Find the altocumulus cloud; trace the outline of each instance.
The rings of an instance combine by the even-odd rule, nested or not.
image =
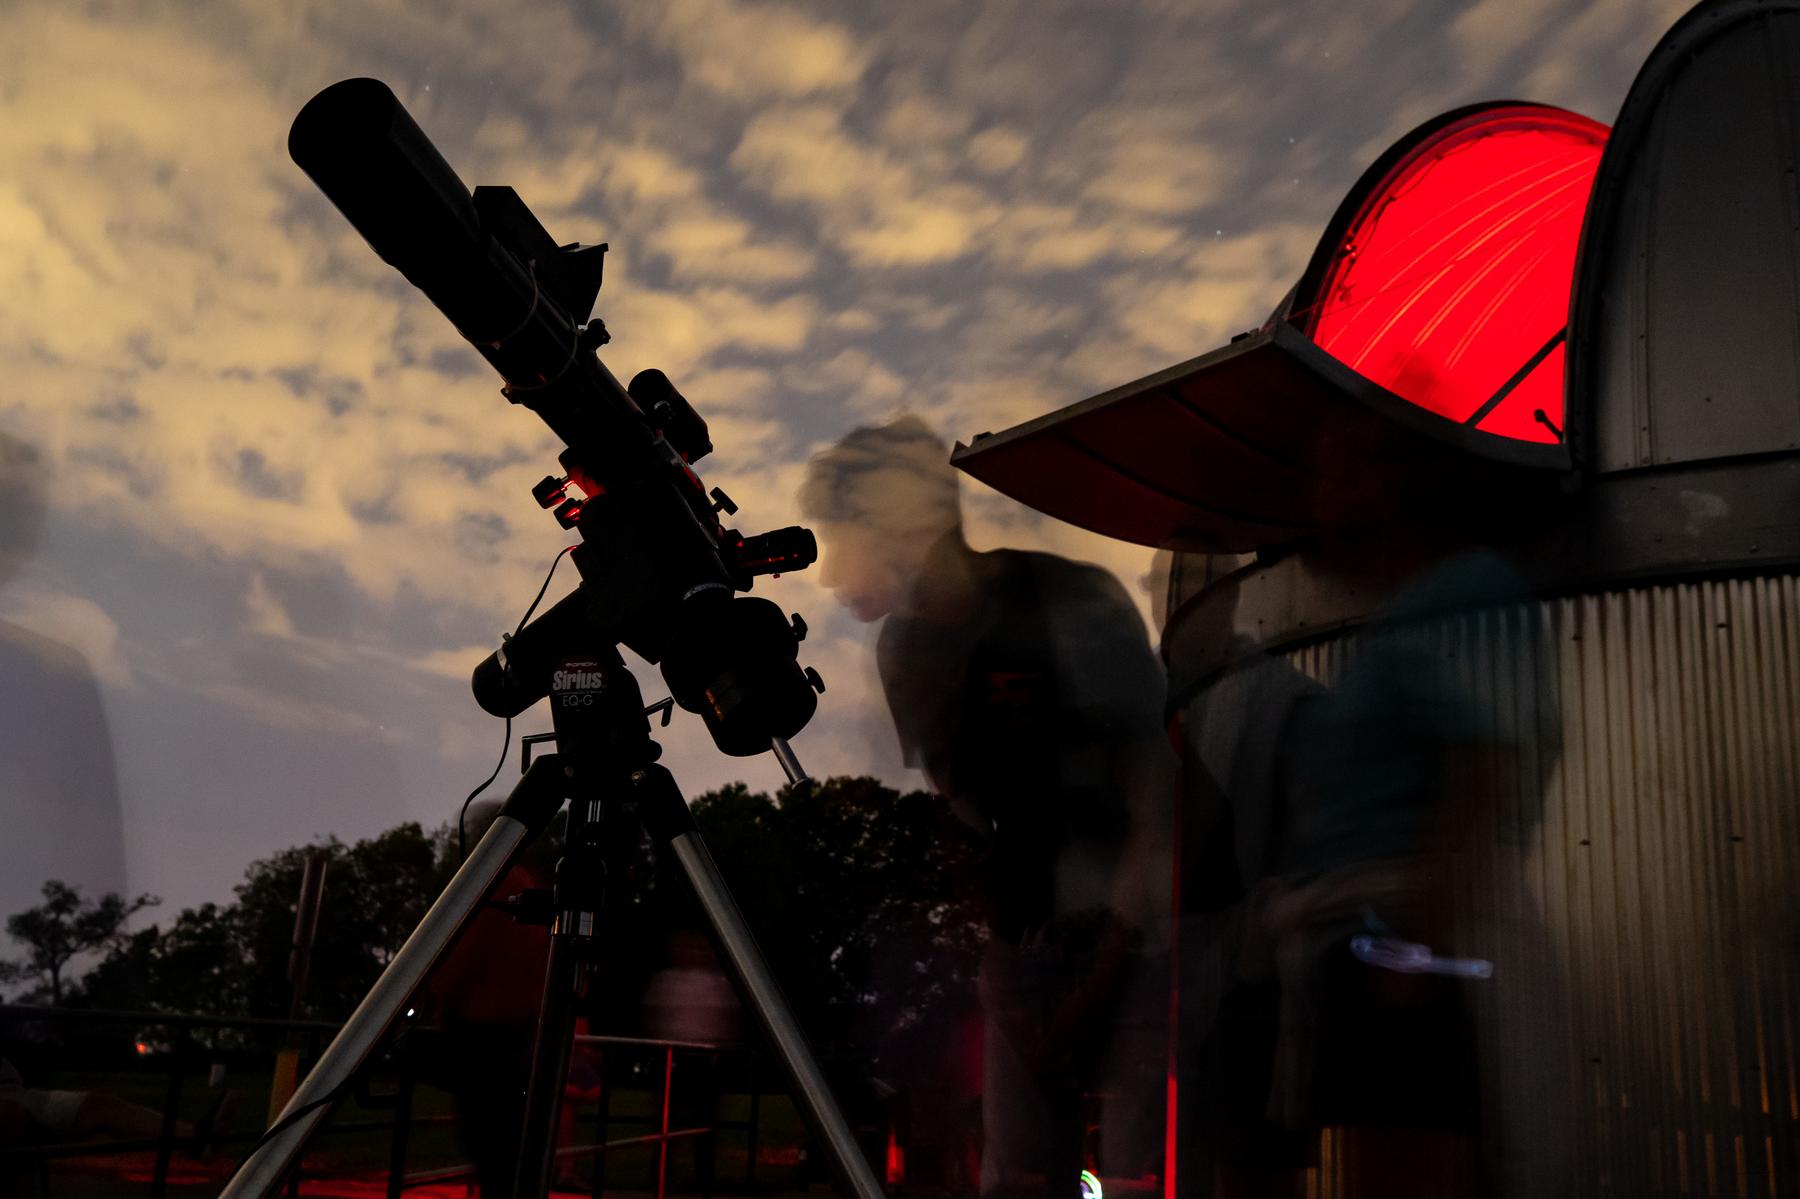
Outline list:
[[[66,4],[28,0],[0,9],[0,43],[13,48],[0,97],[0,427],[40,448],[54,469],[52,537],[0,612],[104,656],[113,694],[153,682],[187,690],[196,723],[223,706],[273,731],[376,739],[416,793],[447,796],[493,746],[454,678],[515,612],[560,540],[524,497],[557,448],[532,417],[507,408],[475,354],[365,246],[284,156],[287,123],[315,90],[349,74],[386,78],[469,183],[513,183],[558,239],[612,242],[603,301],[615,373],[664,367],[712,419],[720,451],[705,470],[744,506],[747,529],[787,523],[805,457],[852,426],[914,409],[955,437],[1004,426],[1195,354],[1260,321],[1287,287],[1345,186],[1408,123],[1463,102],[1518,93],[1610,119],[1636,65],[1682,3],[1573,0],[1255,4],[951,2],[853,6],[756,0],[624,3],[329,0]],[[866,674],[863,636],[803,574],[772,592],[813,621],[809,652],[835,684],[805,746],[819,769],[897,769]],[[1036,544],[1105,563],[1133,584],[1149,555],[1055,525],[985,493],[972,502],[975,541]],[[772,766],[720,761],[690,728],[671,742],[694,789]],[[178,590],[208,614],[205,625],[121,610],[118,595]],[[179,802],[166,775],[122,754],[120,772],[145,805]],[[141,585],[106,577],[82,549],[129,543]],[[357,680],[381,673],[406,695],[406,719],[385,717]],[[264,850],[273,832],[246,825],[243,853]],[[268,684],[285,671],[315,680],[310,691]]]

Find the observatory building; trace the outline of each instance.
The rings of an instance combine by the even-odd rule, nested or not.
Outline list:
[[[1091,531],[1174,552],[1162,649],[1171,675],[1170,720],[1190,748],[1190,769],[1213,768],[1207,745],[1278,757],[1286,735],[1255,679],[1282,670],[1327,696],[1365,656],[1402,638],[1507,730],[1478,765],[1501,850],[1466,854],[1454,885],[1486,918],[1464,941],[1495,968],[1490,981],[1465,983],[1495,1045],[1531,1047],[1501,1118],[1518,1138],[1535,1134],[1522,1105],[1556,1113],[1569,1142],[1547,1161],[1584,1195],[1800,1195],[1800,414],[1800,2],[1707,0],[1676,24],[1646,61],[1612,127],[1549,106],[1507,101],[1452,111],[1412,131],[1373,164],[1342,202],[1300,279],[1262,326],[1209,353],[956,450],[959,468],[1033,508]],[[1480,589],[1423,583],[1477,551],[1504,564],[1513,584]],[[1190,802],[1183,815],[1188,868],[1198,815]],[[1317,1193],[1334,1193],[1328,1152]]]

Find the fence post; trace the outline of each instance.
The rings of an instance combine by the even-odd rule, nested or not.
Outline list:
[[[289,1021],[298,1021],[303,1011],[303,998],[310,972],[311,956],[316,937],[328,859],[323,851],[314,851],[305,858],[287,967],[287,976],[290,987]],[[267,1123],[273,1125],[293,1094],[298,1082],[298,1039],[290,1035],[278,1047],[271,1083]]]
[[[300,1178],[304,1157],[297,1160],[294,1168],[289,1177],[287,1188],[288,1199],[299,1199]],[[307,1060],[311,1069],[311,1063],[316,1062],[320,1051],[320,1032],[317,1028],[309,1030]]]
[[[600,1093],[596,1116],[596,1144],[601,1147],[593,1157],[592,1199],[602,1199],[605,1183],[606,1166],[608,1154],[604,1147],[607,1141],[613,1085],[609,1079],[607,1071],[610,1055],[604,1046],[596,1044],[596,1071],[600,1085]]]
[[[706,1092],[708,1097],[705,1113],[707,1131],[701,1136],[702,1144],[696,1149],[696,1168],[698,1172],[702,1199],[713,1199],[714,1182],[718,1147],[717,1128],[720,1120],[722,1108],[720,1089],[719,1055],[714,1051],[708,1055]]]
[[[756,1186],[757,1161],[759,1152],[760,1113],[760,1090],[757,1080],[757,1057],[753,1054],[747,1058],[746,1074],[749,1092],[749,1107],[747,1137],[747,1161],[745,1177],[745,1188],[747,1192],[754,1193]]]
[[[163,1116],[151,1189],[151,1199],[165,1199],[167,1192],[167,1182],[178,1118],[186,1056],[188,1052],[188,1038],[185,1031],[176,1031],[173,1046],[171,1068],[163,1105]]]
[[[663,1074],[657,1178],[656,1199],[665,1199],[669,1144],[668,1139],[670,1115],[670,1103],[674,1049],[672,1045],[664,1045],[665,1062]]]
[[[393,1132],[391,1137],[387,1193],[387,1199],[401,1199],[405,1187],[407,1155],[414,1094],[412,1073],[408,1065],[403,1062],[398,1092],[395,1099]]]

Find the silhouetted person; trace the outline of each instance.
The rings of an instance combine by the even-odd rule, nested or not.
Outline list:
[[[0,918],[33,906],[46,879],[57,878],[95,894],[126,891],[124,847],[111,737],[90,664],[78,649],[0,619]],[[39,451],[19,439],[0,432],[0,588],[10,582],[35,552],[44,520],[49,474]]]
[[[1499,607],[1525,599],[1524,584],[1506,563],[1491,554],[1470,552],[1425,572],[1357,640],[1348,665],[1307,722],[1308,793],[1284,890],[1270,902],[1266,922],[1277,937],[1283,1013],[1271,1114],[1290,1128],[1341,1127],[1352,1195],[1553,1195],[1565,1184],[1570,1069],[1563,984],[1524,880],[1523,862],[1541,819],[1540,773],[1556,762],[1558,724],[1542,664],[1520,673],[1544,649],[1533,609],[1514,609],[1503,637]],[[1537,678],[1537,690],[1496,689],[1496,678]]]
[[[1160,1043],[1154,1015],[1122,1003],[1142,980],[1139,945],[1160,935],[1167,902],[1166,804],[1173,764],[1161,723],[1166,681],[1135,607],[1105,571],[1043,553],[973,550],[964,540],[958,486],[945,443],[910,416],[883,427],[858,429],[812,461],[801,499],[823,542],[823,581],[860,620],[882,622],[876,650],[880,677],[903,751],[985,846],[985,913],[991,936],[979,979],[985,1017],[982,1194],[1076,1196],[1086,1140],[1082,1093],[1101,1082],[1102,1068],[1153,1056]],[[1102,1133],[1115,1157],[1128,1154],[1124,1125],[1158,1125],[1159,1116],[1125,1117],[1144,1080],[1125,1079]],[[1135,1173],[1155,1163],[1154,1136],[1144,1136],[1132,1162],[1106,1162],[1110,1173]]]

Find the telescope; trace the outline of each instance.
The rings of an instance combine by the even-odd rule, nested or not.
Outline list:
[[[591,316],[601,286],[606,245],[557,244],[511,186],[481,186],[469,191],[385,83],[352,78],[325,89],[304,107],[289,132],[289,153],[380,256],[416,286],[500,375],[507,400],[534,413],[564,442],[560,471],[534,487],[534,498],[583,539],[572,555],[584,583],[475,668],[472,683],[478,704],[494,716],[516,716],[548,694],[556,661],[578,636],[605,646],[622,644],[661,669],[677,705],[701,715],[720,750],[738,757],[763,752],[795,735],[812,717],[823,682],[797,664],[797,644],[806,627],[764,600],[739,597],[759,575],[804,568],[818,557],[812,533],[796,526],[747,538],[720,521],[737,510],[723,491],[706,489],[693,465],[713,450],[707,424],[662,371],[646,369],[622,387],[596,353],[610,338],[603,321]]]
[[[713,450],[707,424],[663,372],[646,369],[622,387],[597,355],[610,336],[592,311],[600,290],[606,246],[556,243],[511,187],[466,188],[387,86],[356,78],[326,88],[303,108],[290,129],[289,154],[381,256],[425,294],[498,373],[506,399],[534,413],[565,443],[559,468],[532,488],[535,501],[581,539],[570,551],[582,583],[475,667],[471,685],[482,709],[509,720],[548,696],[556,750],[533,760],[480,840],[222,1193],[226,1199],[273,1196],[297,1167],[306,1139],[411,1007],[419,987],[530,841],[567,805],[563,852],[550,893],[521,896],[516,912],[546,913],[551,933],[528,1082],[517,1096],[522,1125],[511,1192],[516,1199],[543,1199],[556,1170],[558,1120],[577,1012],[589,982],[603,967],[604,917],[627,909],[607,888],[619,886],[645,837],[686,877],[744,1007],[755,1016],[788,1079],[791,1095],[851,1199],[882,1199],[882,1191],[667,768],[620,645],[659,665],[675,704],[700,715],[719,750],[737,757],[773,751],[791,781],[805,778],[787,741],[810,721],[824,682],[797,660],[806,625],[763,599],[744,596],[757,576],[804,568],[818,556],[812,533],[796,526],[748,537],[722,523],[737,507],[720,489],[707,490],[693,466]]]

